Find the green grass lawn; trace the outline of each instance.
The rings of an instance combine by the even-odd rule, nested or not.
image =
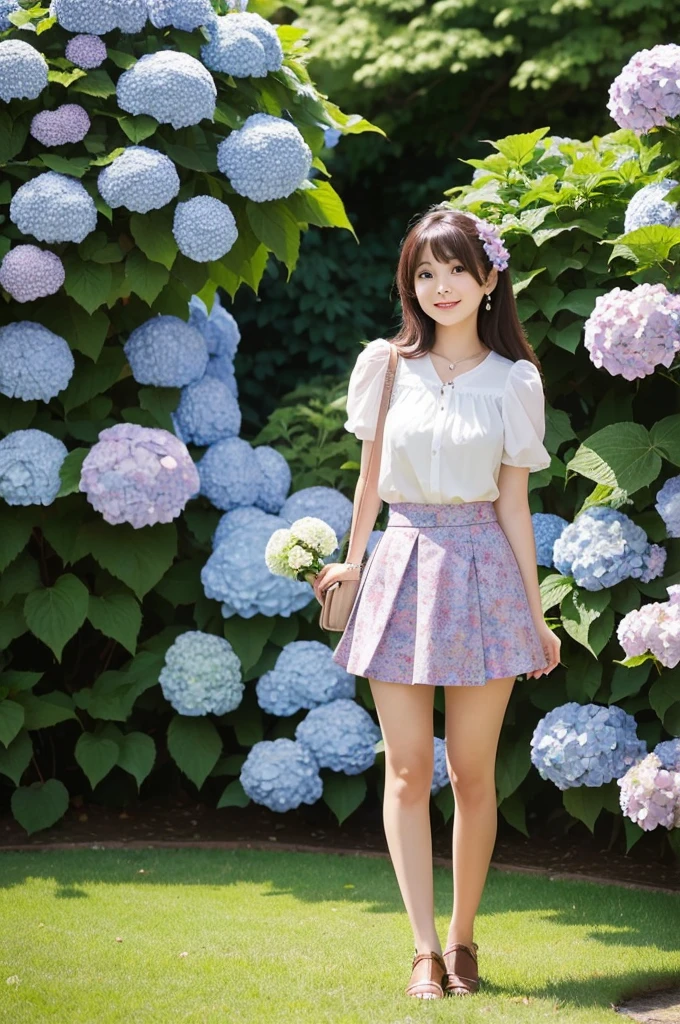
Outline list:
[[[405,1024],[418,1020],[474,1022],[559,1021],[587,1024],[625,1021],[610,1006],[634,991],[680,980],[680,896],[490,871],[476,927],[482,988],[476,996],[422,1002],[405,996],[413,949],[411,932],[389,860],[329,855],[241,850],[56,851],[0,854],[0,1021],[4,1024],[152,1024],[275,1024],[375,1024]],[[435,868],[437,922],[442,943],[446,937],[451,897],[451,873]]]

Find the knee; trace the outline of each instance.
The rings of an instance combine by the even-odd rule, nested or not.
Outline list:
[[[477,803],[493,795],[495,801],[495,775],[494,770],[474,765],[461,764],[460,762],[452,761],[447,758],[447,769],[456,800],[468,803]]]
[[[389,785],[391,793],[403,804],[416,803],[424,799],[429,799],[433,774],[433,758],[414,756],[407,759],[385,762],[389,769]]]

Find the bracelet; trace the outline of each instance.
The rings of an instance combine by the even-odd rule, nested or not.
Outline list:
[[[361,563],[356,563],[346,562],[344,563],[343,563],[345,567],[350,568],[354,568],[359,569],[363,568]]]

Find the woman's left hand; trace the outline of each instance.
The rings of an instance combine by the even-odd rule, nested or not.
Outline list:
[[[561,641],[554,631],[544,622],[537,627],[537,632],[543,648],[547,664],[544,668],[525,673],[526,678],[537,678],[552,671],[556,667],[560,660]]]

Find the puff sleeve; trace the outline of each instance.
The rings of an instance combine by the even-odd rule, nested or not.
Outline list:
[[[509,465],[529,468],[532,473],[549,467],[551,458],[543,443],[545,432],[545,402],[541,378],[537,368],[530,360],[520,359],[513,364],[507,379],[502,400],[502,413],[504,429],[504,445],[501,463]]]
[[[345,429],[353,433],[360,440],[374,440],[383,387],[389,360],[390,344],[386,339],[376,339],[368,343],[358,355],[349,380],[346,409],[348,418],[344,424]]]

